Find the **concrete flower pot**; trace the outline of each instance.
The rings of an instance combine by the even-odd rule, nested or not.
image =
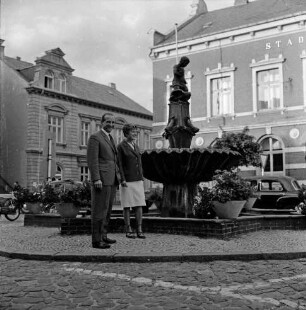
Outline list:
[[[37,214],[41,213],[42,209],[41,203],[37,202],[26,202],[26,208],[28,212],[28,213],[33,214]]]
[[[75,218],[77,215],[79,211],[79,208],[75,207],[73,203],[65,203],[61,202],[56,205],[57,212],[59,213],[61,217],[66,218]]]
[[[238,218],[238,217],[246,202],[245,200],[241,201],[228,201],[224,203],[219,202],[217,201],[213,201],[213,209],[218,217],[218,218],[223,219],[234,219]]]

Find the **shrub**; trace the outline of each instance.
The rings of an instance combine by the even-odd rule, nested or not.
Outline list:
[[[249,134],[249,130],[248,127],[245,127],[242,132],[238,133],[228,132],[223,132],[221,138],[218,138],[213,141],[212,146],[219,149],[227,149],[241,153],[241,158],[239,162],[239,166],[246,166],[253,165],[251,166],[261,167],[260,148],[261,148],[259,143],[255,142],[255,137]]]

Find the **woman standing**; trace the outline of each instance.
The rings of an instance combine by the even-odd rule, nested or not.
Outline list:
[[[121,200],[121,205],[123,208],[123,212],[127,238],[134,238],[136,237],[130,225],[130,208],[135,208],[136,219],[137,223],[137,237],[142,239],[146,238],[142,231],[142,206],[146,205],[145,201],[142,166],[141,161],[141,157],[138,145],[135,142],[137,138],[137,126],[130,124],[125,124],[123,127],[123,132],[125,139],[117,146],[119,163],[122,180],[120,188]]]

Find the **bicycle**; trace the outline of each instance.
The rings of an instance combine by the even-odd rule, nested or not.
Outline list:
[[[3,214],[7,220],[12,221],[14,221],[18,219],[21,213],[27,213],[27,211],[23,206],[18,204],[16,201],[16,199],[13,194],[1,194],[0,197],[0,216]]]

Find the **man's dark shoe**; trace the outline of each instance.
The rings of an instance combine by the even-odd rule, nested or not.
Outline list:
[[[92,247],[95,248],[102,249],[106,249],[110,248],[110,245],[102,242],[94,242],[96,243],[92,243]]]
[[[116,243],[116,240],[105,237],[104,238],[103,236],[102,241],[107,244],[111,244]]]

